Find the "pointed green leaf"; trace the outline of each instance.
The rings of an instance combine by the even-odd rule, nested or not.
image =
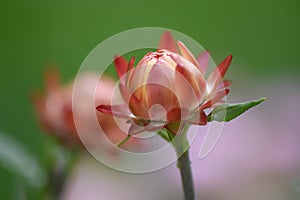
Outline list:
[[[235,118],[243,113],[249,109],[259,104],[265,100],[267,98],[260,98],[262,99],[250,101],[242,103],[230,104],[223,104],[219,106],[216,107],[208,116],[208,122],[214,121],[223,122],[227,122]]]

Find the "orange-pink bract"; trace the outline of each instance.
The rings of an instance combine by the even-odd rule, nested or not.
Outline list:
[[[99,105],[97,108],[98,111],[118,117],[124,118],[131,122],[131,126],[128,132],[129,135],[140,133],[144,131],[155,131],[164,128],[176,134],[180,123],[203,125],[207,124],[207,116],[204,110],[212,107],[219,103],[223,103],[223,98],[228,94],[229,90],[227,87],[232,83],[227,80],[222,80],[232,60],[232,56],[229,56],[215,68],[205,80],[206,67],[209,60],[209,53],[205,51],[196,59],[186,46],[180,41],[175,42],[170,32],[165,32],[162,37],[157,51],[146,54],[134,68],[134,58],[131,58],[129,62],[124,58],[120,56],[115,57],[115,65],[117,73],[120,79],[119,88],[122,96],[125,103],[117,105]]]
[[[74,80],[65,85],[60,82],[60,78],[58,73],[54,68],[46,72],[45,80],[46,90],[44,94],[36,93],[32,97],[38,119],[42,126],[49,134],[53,135],[65,144],[73,146],[74,145],[82,145],[82,143],[77,132],[73,115],[74,111],[72,107],[72,97],[74,85]],[[95,104],[106,104],[111,102],[114,87],[116,83],[113,79],[103,76],[100,80],[96,73],[89,72],[78,75],[77,79],[79,84],[77,91],[82,95],[88,95],[95,99]],[[89,112],[89,106],[87,102],[82,101],[76,108],[79,118],[78,123],[87,127],[84,137],[85,137],[89,147],[95,148],[98,144],[99,137],[97,124],[92,123],[94,115],[94,109],[93,113]],[[117,142],[125,135],[117,126],[112,117],[101,113],[97,113],[97,118],[104,133],[113,143]],[[97,86],[96,92],[94,89],[96,84]]]

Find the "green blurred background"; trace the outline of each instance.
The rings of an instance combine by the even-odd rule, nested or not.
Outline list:
[[[300,40],[300,1],[292,0],[242,1],[238,0],[220,1],[128,1],[44,1],[12,1],[0,1],[0,15],[1,29],[0,33],[1,49],[1,67],[0,130],[10,134],[28,147],[33,154],[41,158],[44,145],[51,139],[48,135],[42,134],[34,116],[32,104],[29,97],[33,89],[43,89],[43,75],[46,64],[54,63],[59,66],[64,80],[68,80],[75,76],[77,71],[86,55],[100,42],[113,35],[132,28],[150,26],[164,27],[176,30],[188,35],[210,50],[215,61],[219,62],[229,54],[235,55],[231,70],[232,79],[240,73],[249,76],[247,79],[258,81],[272,79],[298,79],[300,70],[300,58],[299,54]],[[16,190],[14,176],[0,166],[0,199],[14,199]]]

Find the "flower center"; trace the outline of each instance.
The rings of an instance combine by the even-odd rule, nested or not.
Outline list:
[[[157,52],[153,57],[157,59],[163,56],[163,55],[164,54],[160,53]]]

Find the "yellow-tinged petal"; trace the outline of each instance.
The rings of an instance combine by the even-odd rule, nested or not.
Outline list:
[[[177,44],[182,56],[188,60],[198,68],[199,68],[199,66],[198,62],[193,55],[185,45],[180,41],[178,41]]]

